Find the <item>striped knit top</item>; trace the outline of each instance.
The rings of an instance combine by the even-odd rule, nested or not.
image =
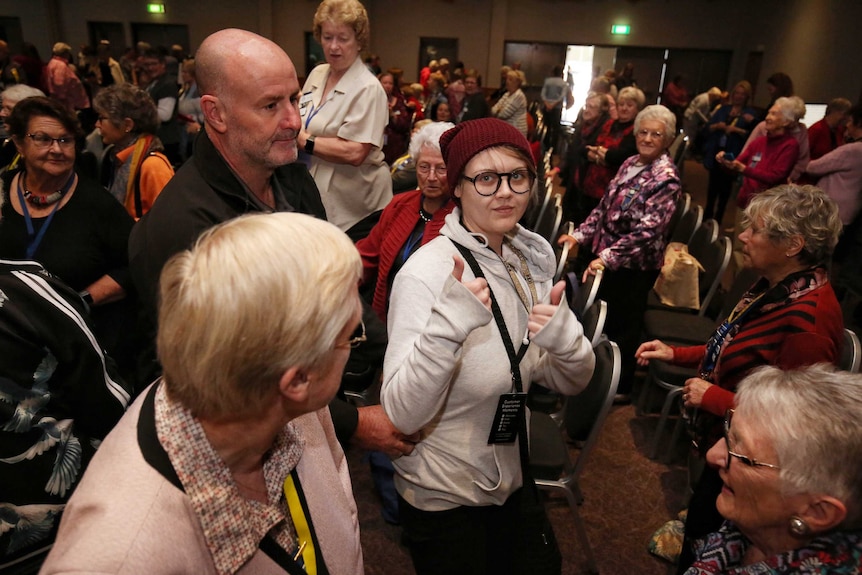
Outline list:
[[[723,416],[726,410],[733,407],[735,387],[752,369],[764,365],[773,365],[786,370],[822,362],[836,363],[840,357],[843,340],[843,321],[841,309],[831,285],[828,281],[798,297],[794,297],[793,286],[798,284],[799,277],[813,272],[825,274],[825,270],[819,269],[792,274],[770,290],[784,289],[786,295],[780,298],[781,305],[763,305],[746,316],[738,332],[723,348],[713,374],[713,386],[708,389],[703,398],[702,409],[717,416]],[[693,367],[701,365],[706,351],[706,345],[674,348],[674,364]],[[765,279],[760,279],[748,293],[761,293],[769,286]],[[768,299],[771,294],[766,294],[763,299]]]

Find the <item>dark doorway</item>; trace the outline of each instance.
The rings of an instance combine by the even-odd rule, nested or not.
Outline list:
[[[687,89],[691,98],[708,90],[714,86],[723,90],[728,89],[727,83],[732,55],[732,51],[712,50],[683,50],[671,49],[668,60],[668,67],[665,80],[665,85],[671,81],[675,76],[680,75],[684,76],[684,85]]]
[[[425,67],[432,60],[448,59],[450,63],[450,70],[454,69],[454,65],[458,60],[458,38],[444,38],[420,37],[419,62],[418,70],[420,70]]]
[[[633,63],[633,76],[639,89],[644,93],[648,105],[656,102],[662,88],[662,76],[667,50],[652,48],[621,47],[617,49],[615,67],[618,73],[622,71],[627,63]]]
[[[193,52],[189,43],[188,25],[162,24],[140,23],[131,23],[132,41],[135,44],[142,41],[149,43],[153,47],[164,47],[168,49],[174,44],[178,44],[182,46],[185,52]]]
[[[546,77],[550,76],[552,70],[555,65],[563,66],[566,61],[567,44],[547,43],[536,43],[506,42],[504,50],[504,63],[509,66],[518,65],[520,70],[524,72],[528,85],[537,85],[541,87]]]
[[[753,89],[752,99],[756,95],[763,58],[763,52],[750,52],[747,57],[743,79],[749,82]]]
[[[16,17],[0,17],[0,39],[6,41],[10,49],[10,54],[17,54],[21,50],[23,39],[20,18]]]
[[[305,78],[307,78],[310,73],[316,66],[325,62],[325,55],[322,46],[314,37],[313,32],[305,32],[305,52],[306,56],[305,65]]]
[[[116,22],[100,22],[88,21],[89,44],[96,47],[102,40],[106,40],[110,42],[110,55],[115,59],[119,60],[127,46],[126,41],[125,31],[122,23]]]

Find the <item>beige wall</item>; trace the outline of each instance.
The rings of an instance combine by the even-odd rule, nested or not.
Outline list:
[[[405,81],[417,77],[419,36],[458,37],[461,59],[490,79],[495,78],[506,40],[518,41],[733,50],[730,84],[742,75],[748,52],[764,51],[758,102],[766,98],[762,80],[772,72],[782,70],[793,76],[799,95],[808,100],[821,102],[839,94],[857,100],[862,89],[862,74],[857,63],[862,45],[857,23],[862,21],[862,2],[856,0],[642,0],[637,2],[629,0],[366,0],[372,24],[372,51],[380,55],[383,65],[403,68]],[[87,41],[87,20],[123,22],[129,35],[129,22],[188,24],[192,45],[197,45],[210,32],[225,27],[239,27],[263,33],[279,43],[294,58],[301,73],[304,59],[303,31],[310,31],[316,0],[166,0],[167,14],[155,17],[145,13],[145,0],[0,0],[0,15],[21,17],[24,37],[36,43],[45,58],[53,42],[60,39],[76,46]],[[59,13],[61,39],[53,37],[46,23],[48,10],[54,6]],[[633,34],[620,40],[609,35],[611,23],[630,23]]]

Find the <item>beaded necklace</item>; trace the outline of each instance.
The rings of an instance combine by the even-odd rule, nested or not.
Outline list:
[[[48,206],[59,202],[65,194],[70,189],[75,178],[75,173],[73,170],[66,184],[62,188],[53,193],[44,196],[35,194],[30,190],[27,189],[26,182],[26,171],[22,171],[19,178],[19,185],[22,191],[23,196],[26,201],[35,206],[42,207]]]

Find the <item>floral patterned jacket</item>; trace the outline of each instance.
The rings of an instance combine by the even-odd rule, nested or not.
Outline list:
[[[626,175],[639,159],[638,155],[628,158],[620,167],[599,204],[573,234],[578,243],[588,246],[612,271],[623,268],[645,270],[657,270],[662,267],[668,232],[668,226],[681,191],[679,174],[670,156],[666,152],[630,179],[625,180]]]
[[[799,574],[804,575],[847,575],[860,573],[862,568],[862,531],[836,531],[814,539],[805,547],[776,555],[764,561],[748,565],[741,564],[750,542],[732,522],[725,522],[719,530],[696,543],[696,562],[686,571],[685,575],[711,575],[716,574],[739,575]]]

